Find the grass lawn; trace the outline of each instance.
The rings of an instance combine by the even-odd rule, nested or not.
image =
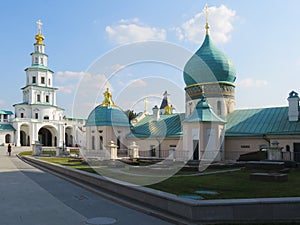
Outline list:
[[[204,190],[215,191],[219,193],[218,195],[200,195],[206,199],[218,199],[257,198],[280,197],[293,197],[300,196],[300,169],[289,172],[289,177],[287,182],[278,183],[276,182],[254,181],[249,179],[250,172],[246,170],[224,173],[201,176],[183,177],[172,177],[160,183],[148,186],[148,187],[168,192],[179,195],[183,195],[194,194],[198,190]]]
[[[294,169],[288,173],[288,181],[279,183],[278,182],[256,181],[250,180],[249,175],[254,171],[248,171],[243,169],[239,171],[199,176],[174,176],[159,183],[147,186],[147,187],[179,195],[194,195],[196,191],[201,190],[214,191],[219,193],[217,195],[201,194],[204,199],[227,199],[250,198],[288,197],[295,197],[300,196],[300,169]],[[138,178],[133,174],[131,175],[118,172],[119,171],[108,170],[104,167],[99,167],[93,168],[85,162],[72,162],[69,158],[49,157],[40,157],[40,159],[50,162],[59,164],[88,172],[96,173],[116,179],[129,182],[133,182]],[[186,175],[192,173],[190,172],[181,172],[177,174]],[[128,168],[121,168],[120,171],[129,172]],[[139,179],[144,179],[146,184],[148,178],[139,176]]]

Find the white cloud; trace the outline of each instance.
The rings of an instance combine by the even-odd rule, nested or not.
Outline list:
[[[79,72],[69,71],[58,71],[56,74],[56,81],[64,83],[62,82],[64,82],[72,80],[78,80],[84,76],[85,74],[86,76],[86,72],[81,72],[83,71]]]
[[[250,88],[254,87],[255,88],[260,88],[264,87],[268,85],[268,82],[265,80],[256,80],[251,78],[247,78],[245,79],[244,79],[238,82],[238,85],[241,87]]]
[[[140,22],[141,21],[137,18],[133,18],[135,19],[127,20],[123,19],[119,21],[117,25],[111,26],[106,26],[105,30],[110,40],[118,44],[123,44],[127,43],[143,41],[152,40],[165,40],[166,38],[166,30],[164,29],[149,26]]]
[[[208,17],[210,29],[211,36],[215,43],[226,43],[230,38],[230,33],[233,29],[233,22],[236,17],[236,13],[234,10],[227,8],[224,4],[219,7],[212,6],[208,8]],[[206,23],[204,10],[203,12],[198,13],[192,18],[185,22],[179,27],[175,29],[177,36],[180,40],[184,40],[192,42],[199,44],[203,41],[203,37],[205,32],[205,23]]]

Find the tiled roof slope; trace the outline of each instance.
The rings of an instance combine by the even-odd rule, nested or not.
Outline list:
[[[300,134],[300,121],[294,122],[290,122],[288,116],[288,107],[276,107],[274,108],[248,109],[242,110],[236,110],[227,116],[226,132],[225,136],[254,136],[268,134]]]
[[[154,120],[152,115],[149,115],[144,118],[132,127],[132,134],[129,136],[144,137],[168,137],[181,136],[182,134],[182,128],[181,123],[184,118],[184,114],[182,112],[181,114],[161,115],[160,114],[160,119],[157,121]]]

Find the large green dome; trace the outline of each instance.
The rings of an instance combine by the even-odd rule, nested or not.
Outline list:
[[[116,106],[105,106],[99,105],[91,112],[86,123],[86,126],[129,126],[129,122],[128,118],[124,112],[123,110]]]
[[[104,94],[104,99],[102,103],[93,110],[90,114],[86,123],[86,126],[124,126],[128,127],[129,125],[129,120],[124,111],[114,104],[113,100],[112,99],[112,95],[108,88]]]
[[[186,64],[184,68],[184,80],[187,86],[203,83],[212,82],[227,82],[234,83],[236,77],[236,73],[234,65],[228,57],[214,46],[208,34],[207,34],[204,41],[202,45]]]

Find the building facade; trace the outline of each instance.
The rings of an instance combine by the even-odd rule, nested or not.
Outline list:
[[[68,117],[64,116],[64,109],[57,106],[56,99],[56,93],[57,89],[53,85],[53,76],[54,72],[48,67],[48,56],[45,52],[44,36],[42,35],[41,28],[42,23],[38,20],[38,31],[35,37],[34,49],[31,55],[31,65],[25,69],[26,77],[26,82],[25,87],[21,88],[23,97],[22,102],[13,105],[15,109],[14,118],[11,118],[12,112],[8,112],[1,114],[1,123],[3,135],[0,136],[0,144],[4,144],[11,143],[18,147],[21,146],[30,146],[38,142],[45,146],[57,147],[66,146],[85,146],[85,119]]]

